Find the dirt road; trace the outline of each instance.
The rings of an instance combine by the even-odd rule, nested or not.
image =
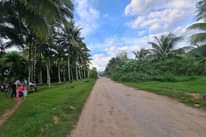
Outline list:
[[[89,98],[83,111],[80,119],[78,124],[76,128],[73,132],[71,136],[74,137],[206,137],[206,113],[186,106],[174,100],[143,91],[133,89],[114,82],[106,78],[102,78],[97,81],[92,93]]]

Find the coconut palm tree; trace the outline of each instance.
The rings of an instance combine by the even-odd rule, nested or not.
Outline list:
[[[46,41],[49,33],[49,25],[51,25],[58,19],[59,15],[59,10],[57,5],[56,7],[56,3],[55,1],[47,0],[41,1],[43,0],[4,0],[0,2],[1,11],[3,11],[1,16],[3,21],[8,23],[14,26],[19,25],[21,26],[21,30],[26,30],[22,28],[26,28],[29,34],[34,33],[36,37],[37,37],[42,40]],[[5,27],[8,25],[4,25]],[[14,23],[17,22],[19,23]]]
[[[53,36],[55,44],[53,45],[57,45],[61,50],[62,51],[64,60],[67,60],[67,66],[68,80],[71,81],[71,62],[72,46],[72,34],[74,26],[75,25],[71,22],[65,22],[63,26],[58,24],[57,27],[59,29],[54,30],[53,34],[54,34]],[[66,58],[68,59],[65,59]]]
[[[10,79],[23,79],[26,73],[27,73],[27,69],[26,71],[25,68],[27,64],[26,60],[23,56],[18,53],[14,52],[10,53],[8,53],[3,55],[0,59],[0,67],[1,71],[0,75],[6,77]]]
[[[144,60],[147,56],[148,55],[150,54],[150,51],[143,48],[144,49],[139,50],[141,51],[137,51],[135,52],[134,50],[133,54],[134,54],[136,59],[142,61],[140,60]]]
[[[38,0],[3,0],[4,1],[0,1],[0,5],[1,9],[4,12],[1,12],[1,24],[0,29],[2,30],[0,36],[3,36],[12,41],[16,41],[16,38],[18,43],[21,39],[17,39],[19,37],[24,40],[24,44],[28,45],[29,49],[29,54],[28,77],[29,82],[31,78],[31,70],[32,66],[31,61],[31,56],[32,50],[36,44],[34,42],[37,38],[41,41],[45,41],[46,43],[49,33],[49,25],[50,25],[54,22],[55,22],[58,17],[58,9],[55,3],[55,1],[45,0],[44,1]],[[13,31],[15,30],[21,30],[19,31]],[[6,25],[9,24],[11,25]]]
[[[191,39],[192,44],[197,45],[197,44],[201,46],[202,44],[204,45],[206,41],[206,21],[205,23],[206,19],[206,0],[201,0],[197,2],[197,21],[202,21],[197,23],[196,23],[190,26],[189,29],[194,29],[199,30],[199,32],[193,35],[192,35]]]
[[[202,21],[198,23],[196,23],[194,24],[189,27],[189,29],[194,29],[199,30],[199,32],[195,34],[194,33],[191,37],[191,42],[193,45],[197,45],[197,47],[192,50],[191,50],[190,54],[195,55],[193,56],[199,57],[201,61],[205,61],[206,59],[205,60],[206,54],[206,50],[205,46],[206,42],[206,0],[201,0],[197,2],[197,11],[198,9],[197,16],[197,21]]]
[[[149,42],[150,45],[152,45],[152,49],[151,50],[152,54],[156,56],[158,60],[159,59],[164,59],[168,57],[174,53],[175,52],[175,48],[174,50],[176,44],[178,43],[181,38],[182,37],[178,37],[171,33],[167,34],[169,35],[163,35],[159,37],[161,38],[155,37],[154,36],[155,42]]]
[[[203,20],[201,19],[205,20],[206,18],[206,0],[201,0],[197,2],[197,20]]]
[[[85,73],[87,72],[88,65],[89,61],[89,53],[88,55],[89,50],[87,48],[80,35],[81,35],[80,31],[81,29],[75,26],[73,22],[65,22],[63,26],[57,24],[56,28],[54,29],[53,36],[53,40],[54,44],[52,44],[57,46],[54,46],[54,48],[57,52],[57,56],[56,54],[58,61],[56,62],[60,63],[61,61],[61,65],[59,64],[57,69],[62,71],[61,72],[65,74],[65,63],[67,59],[67,72],[68,80],[72,80],[73,75],[75,75],[75,79],[81,79],[87,76]],[[62,75],[61,75],[59,70],[58,72],[59,80],[60,81]],[[64,76],[63,79],[65,79]],[[84,77],[83,75],[84,73]]]
[[[86,77],[86,72],[88,71],[89,55],[88,50],[80,35],[81,29],[75,26],[72,20],[73,16],[73,6],[71,0],[6,0],[2,0],[0,3],[0,36],[1,40],[4,39],[8,42],[1,42],[1,47],[3,52],[7,47],[19,45],[28,59],[28,80],[37,80],[41,83],[47,78],[47,83],[50,87],[52,81],[57,80],[54,73],[58,71],[58,78],[59,82],[66,79],[66,69],[67,67],[68,80],[75,79],[81,79]],[[44,78],[43,72],[46,72],[46,78]],[[36,77],[38,74],[39,78]]]
[[[202,22],[203,23],[196,23],[189,27],[189,29],[194,29],[199,30],[199,32],[195,34],[194,33],[191,37],[191,42],[193,45],[197,45],[201,46],[203,44],[204,45],[206,41],[206,23]]]

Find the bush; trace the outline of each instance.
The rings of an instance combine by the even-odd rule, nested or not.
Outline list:
[[[130,72],[128,73],[127,73],[121,77],[120,78],[121,81],[134,82],[147,81],[151,78],[150,77],[148,74],[144,73]]]
[[[109,70],[107,74],[114,80],[118,81],[131,82],[152,81],[161,81],[165,82],[172,81],[176,82],[181,81],[187,81],[192,79],[190,77],[195,78],[191,76],[198,76],[206,75],[206,63],[202,62],[196,58],[188,56],[185,56],[181,57],[171,57],[164,60],[149,61],[145,60],[146,61],[140,61],[129,59],[127,61],[115,63],[118,61],[112,63],[108,65],[106,70]],[[179,76],[184,77],[180,79]],[[189,80],[188,76],[190,76]]]
[[[175,81],[173,82],[177,81],[175,76],[171,73],[170,73],[166,72],[168,73],[163,73],[158,75],[154,75],[152,79],[152,80],[157,81],[164,81],[166,82],[171,81]]]
[[[98,69],[94,68],[90,70],[89,73],[89,78],[96,79],[97,79],[98,75],[97,70]]]
[[[176,79],[174,75],[170,73],[161,74],[157,75],[151,75],[144,73],[134,72],[130,72],[122,74],[117,72],[118,73],[113,73],[111,77],[112,79],[116,81],[131,82],[135,82],[150,81],[176,81]]]

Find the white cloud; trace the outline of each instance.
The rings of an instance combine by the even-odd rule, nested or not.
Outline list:
[[[98,43],[95,43],[90,45],[91,49],[96,49],[94,50],[102,51],[102,53],[95,54],[93,57],[93,59],[92,63],[98,70],[99,71],[103,71],[105,68],[109,60],[113,57],[114,57],[120,53],[125,51],[128,53],[128,57],[131,58],[133,58],[134,57],[132,52],[135,51],[139,50],[143,48],[145,48],[147,49],[152,47],[148,44],[148,41],[152,41],[154,36],[155,35],[150,35],[148,36],[144,36],[139,38],[133,37],[118,37],[106,38],[105,40]],[[159,33],[161,34],[157,34],[157,36],[158,36],[164,33]]]
[[[98,71],[104,71],[105,67],[110,59],[113,57],[102,54],[96,54],[93,56],[93,60],[91,61],[92,65],[92,66],[96,67]]]
[[[100,15],[99,11],[94,8],[91,4],[91,0],[73,0],[74,5],[75,9],[76,22],[77,24],[78,25],[83,28],[82,32],[84,37],[85,36],[92,34],[98,27],[98,21],[100,17]]]
[[[97,50],[102,51],[102,53],[93,55],[93,59],[92,63],[96,68],[97,66],[98,71],[103,71],[105,68],[109,60],[113,57],[114,57],[120,53],[125,51],[128,53],[128,57],[130,58],[134,58],[134,56],[132,52],[135,51],[139,50],[143,48],[146,49],[150,49],[151,47],[152,46],[147,43],[154,40],[154,36],[156,36],[158,37],[162,35],[168,34],[168,32],[160,32],[162,33],[152,34],[151,34],[147,36],[143,36],[138,38],[134,37],[116,37],[108,38],[103,41],[99,42],[100,43],[91,44],[92,49],[94,48]],[[180,36],[185,36],[189,37],[191,34],[191,32],[188,32],[187,27],[189,26],[187,26],[183,28],[181,27],[177,27],[177,29],[173,31],[176,32],[178,32]],[[183,40],[184,41],[180,41],[176,48],[184,47],[189,45],[189,41]]]
[[[110,59],[115,56],[119,53],[123,51],[127,51],[129,56],[129,57],[133,57],[132,52],[138,50],[142,48],[150,48],[150,45],[148,45],[148,41],[152,41],[154,36],[158,36],[170,32],[174,32],[179,35],[188,35],[186,28],[187,25],[191,24],[191,20],[195,18],[195,0],[130,0],[130,3],[126,6],[125,11],[125,15],[135,17],[128,24],[131,28],[138,29],[138,37],[111,37],[104,40],[96,43],[92,43],[88,44],[90,49],[94,52],[93,56],[92,65],[93,66],[97,67],[98,71],[103,71],[107,64]],[[77,17],[76,16],[77,23],[84,29],[83,32],[84,36],[87,36],[91,34],[96,31],[99,26],[100,20],[100,14],[98,10],[92,7],[91,0],[73,0],[75,5],[75,9]],[[178,47],[186,46],[189,42],[182,42]],[[101,18],[108,18],[109,14],[104,14]],[[144,35],[149,34],[146,36]]]
[[[125,15],[128,16],[132,16],[136,17],[129,23],[130,28],[139,29],[141,28],[146,29],[151,33],[157,33],[165,31],[171,31],[175,30],[178,25],[181,24],[187,23],[188,21],[193,19],[195,14],[195,4],[196,0],[131,0],[129,4],[126,6],[125,11]]]

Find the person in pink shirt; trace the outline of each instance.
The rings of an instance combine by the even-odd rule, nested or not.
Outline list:
[[[16,97],[18,98],[24,96],[24,92],[28,92],[27,91],[26,87],[23,82],[21,82],[17,84],[16,91]]]

